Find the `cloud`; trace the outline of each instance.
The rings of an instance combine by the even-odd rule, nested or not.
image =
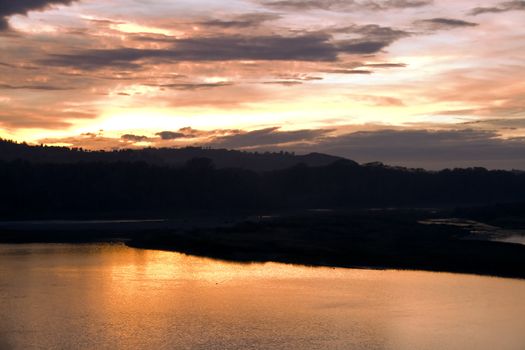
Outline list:
[[[191,137],[181,132],[166,131],[162,131],[155,134],[155,135],[160,137],[163,140],[172,140],[177,139]]]
[[[457,19],[445,18],[431,18],[433,19],[428,19],[416,21],[415,23],[425,27],[430,30],[434,30],[451,29],[463,27],[473,27],[479,24],[475,23],[462,20]]]
[[[275,146],[297,142],[313,142],[334,130],[328,129],[308,129],[289,131],[281,131],[278,126],[248,131],[236,129],[221,129],[205,130],[195,129],[191,127],[184,127],[174,131],[165,130],[155,133],[155,137],[150,137],[142,135],[128,134],[124,134],[117,138],[106,137],[99,133],[87,133],[77,136],[63,138],[45,139],[39,141],[47,144],[58,143],[65,143],[74,146],[95,149],[103,143],[111,146],[110,148],[126,147],[134,143],[148,141],[154,146],[173,146],[169,141],[180,141],[184,145],[202,145],[220,148],[253,148],[259,146]],[[89,146],[89,140],[95,140],[96,142]]]
[[[219,82],[215,83],[183,83],[161,84],[156,85],[152,84],[147,84],[147,86],[154,86],[164,88],[168,88],[176,90],[182,90],[189,91],[214,88],[235,85],[231,82]]]
[[[205,21],[199,22],[198,24],[210,27],[217,27],[225,29],[234,28],[244,28],[255,27],[259,26],[265,22],[280,19],[281,15],[273,13],[253,13],[251,14],[246,14],[235,17],[229,20],[216,19]]]
[[[323,78],[318,76],[312,76],[305,73],[292,73],[294,74],[286,73],[276,74],[276,80],[264,81],[263,84],[276,85],[290,86],[299,85],[303,84],[305,82],[312,81],[316,81],[323,80]]]
[[[238,130],[200,130],[189,127],[182,128],[177,131],[163,131],[156,134],[158,138],[150,138],[140,135],[127,134],[117,138],[106,137],[100,134],[88,133],[74,137],[38,140],[45,144],[65,143],[73,146],[94,149],[106,149],[134,147],[133,143],[148,141],[154,146],[162,146],[173,145],[165,142],[173,140],[180,140],[182,145],[197,145],[217,148],[240,149],[256,151],[276,151],[283,150],[301,153],[319,152],[347,158],[363,163],[380,161],[386,164],[437,169],[457,167],[482,166],[490,168],[515,169],[525,169],[525,137],[503,138],[495,131],[474,129],[437,130],[415,129],[406,130],[396,129],[382,129],[376,125],[369,131],[360,131],[340,134],[346,129],[308,129],[285,131],[276,126],[252,131]],[[499,121],[493,120],[494,126]]]
[[[0,4],[0,31],[8,29],[8,25],[7,18],[13,15],[20,14],[26,14],[30,11],[37,10],[43,10],[49,8],[50,6],[59,4],[68,5],[76,0],[3,0]]]
[[[277,74],[276,77],[281,80],[288,81],[299,81],[297,82],[314,81],[323,80],[323,78],[319,76],[313,76],[306,73],[280,73],[282,74]]]
[[[303,83],[302,81],[292,80],[278,80],[276,81],[269,81],[263,82],[263,84],[272,85],[278,85],[289,86],[302,85]]]
[[[475,127],[488,129],[488,128],[501,130],[504,129],[516,130],[517,129],[525,129],[525,118],[521,118],[513,118],[505,119],[501,118],[489,119],[485,119],[470,121],[463,123],[465,126],[474,128]]]
[[[49,145],[64,144],[73,147],[95,150],[110,150],[123,149],[132,147],[135,141],[122,138],[117,138],[104,136],[102,132],[96,133],[87,132],[76,136],[65,137],[61,138],[45,138],[38,140],[38,143]]]
[[[38,70],[39,68],[35,66],[23,64],[13,64],[2,62],[0,62],[0,66],[15,69],[34,70]]]
[[[268,7],[286,10],[319,10],[342,11],[366,10],[379,11],[383,10],[409,8],[425,6],[431,4],[432,0],[367,0],[363,1],[345,0],[281,0],[279,1],[263,1],[262,4]]]
[[[72,90],[72,88],[66,87],[62,87],[50,85],[16,85],[4,84],[0,84],[0,89],[18,90],[22,89],[37,90],[46,90],[53,91],[68,90]]]
[[[465,129],[459,130],[431,131],[427,130],[384,130],[364,132],[356,132],[344,135],[324,138],[313,146],[309,145],[290,147],[297,152],[308,152],[313,150],[352,159],[361,162],[381,161],[388,164],[392,164],[437,169],[448,167],[483,166],[491,168],[518,168],[525,169],[525,141],[519,138],[509,139],[503,139],[494,131]]]
[[[74,119],[91,119],[96,117],[96,115],[92,113],[86,112],[63,111],[55,110],[51,108],[47,109],[43,108],[12,108],[9,110],[0,110],[0,128],[11,129],[17,129],[22,128],[29,129],[33,128],[40,129],[63,129],[71,126]]]
[[[318,138],[323,136],[333,130],[323,129],[309,129],[289,131],[281,131],[279,127],[269,127],[271,128],[260,129],[246,132],[241,132],[231,135],[218,137],[211,143],[209,145],[214,147],[235,148],[250,148],[267,145],[277,145],[301,141],[313,142]]]
[[[525,1],[516,0],[514,1],[510,1],[502,2],[494,7],[477,7],[472,9],[469,13],[471,15],[477,15],[485,13],[497,13],[510,11],[521,10],[525,10]]]
[[[148,141],[149,139],[149,137],[143,135],[125,134],[121,136],[122,141],[123,140],[133,142],[141,142]]]
[[[224,61],[277,61],[336,62],[340,54],[366,55],[378,52],[397,40],[409,36],[408,32],[393,28],[371,24],[359,26],[356,25],[314,32],[304,32],[296,36],[270,35],[250,35],[230,34],[182,38],[178,38],[170,36],[162,36],[162,43],[168,45],[163,48],[123,48],[82,50],[69,54],[51,54],[46,58],[39,61],[43,64],[53,66],[70,67],[87,70],[92,70],[110,67],[126,70],[138,70],[143,69],[146,63],[205,62]],[[350,34],[358,38],[343,40],[334,40],[332,34],[336,33]],[[214,87],[210,85],[184,85],[176,84],[173,88],[184,89]],[[143,41],[149,41],[150,37],[139,36],[134,38]],[[158,41],[158,37],[153,40]]]
[[[338,47],[339,51],[350,54],[370,54],[375,53],[381,50],[386,47],[390,44],[389,42],[373,41],[366,41],[359,39],[351,40],[343,42],[340,42]]]
[[[129,69],[141,68],[140,61],[151,60],[158,62],[204,61],[255,60],[285,60],[308,61],[333,61],[337,59],[338,50],[330,40],[331,36],[321,33],[314,33],[291,37],[274,35],[270,36],[251,36],[231,35],[208,37],[201,37],[180,39],[172,38],[170,47],[165,49],[148,49],[126,48],[85,50],[74,54],[53,54],[41,61],[41,63],[54,66],[75,67],[89,70],[105,67],[117,67]],[[371,50],[366,48],[366,52]]]
[[[370,54],[378,52],[391,44],[395,41],[411,35],[411,33],[393,28],[381,26],[376,24],[370,24],[359,26],[355,25],[333,29],[332,33],[340,33],[351,34],[360,36],[360,38],[338,41],[337,44],[338,49],[341,53],[356,54]]]
[[[350,74],[365,75],[372,74],[373,72],[369,70],[355,69],[329,69],[324,71],[325,73],[342,74]]]
[[[313,129],[290,131],[281,131],[277,126],[217,138],[208,146],[266,151],[287,150],[299,153],[320,152],[352,159],[362,163],[380,161],[388,164],[439,169],[450,167],[482,166],[490,168],[520,168],[525,170],[525,138],[501,138],[497,132],[489,130],[461,129],[455,130],[440,130],[436,131],[421,129],[404,130],[382,129],[371,131],[361,131],[335,135],[333,129]]]
[[[366,25],[354,25],[327,29],[327,32],[333,33],[337,33],[352,34],[359,35],[361,40],[367,41],[386,42],[390,43],[394,41],[411,35],[411,33],[409,32],[391,27],[378,25],[379,24],[368,24]]]
[[[176,131],[162,131],[155,134],[157,136],[162,140],[194,139],[201,138],[220,137],[226,135],[236,134],[242,131],[235,129],[225,129],[203,130],[196,129],[189,127],[184,127]]]
[[[373,64],[367,64],[363,65],[364,67],[379,68],[403,68],[407,67],[407,64],[403,63],[375,63]]]

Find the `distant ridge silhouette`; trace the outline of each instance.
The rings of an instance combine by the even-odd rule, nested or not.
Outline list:
[[[170,215],[181,211],[224,210],[236,211],[289,210],[316,208],[436,207],[482,205],[523,201],[525,197],[525,173],[475,168],[429,171],[388,166],[378,162],[361,165],[350,160],[319,154],[300,156],[289,153],[255,153],[197,148],[128,150],[107,152],[92,152],[61,147],[39,147],[3,141],[0,145],[0,218],[58,217],[75,216],[89,217],[100,216],[121,217]]]
[[[217,168],[240,168],[258,171],[267,171],[287,168],[302,163],[311,166],[320,166],[327,165],[343,158],[319,153],[312,153],[304,155],[298,155],[288,152],[248,152],[236,150],[201,148],[203,147],[164,148],[127,149],[110,151],[90,151],[77,148],[50,146],[36,146],[0,139],[0,159],[5,161],[20,160],[41,163],[66,163],[89,162],[145,162],[149,164],[159,165],[182,166],[192,158],[206,158],[211,159]]]

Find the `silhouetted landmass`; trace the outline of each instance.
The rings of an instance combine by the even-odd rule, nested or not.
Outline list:
[[[142,162],[88,162],[65,164],[34,163],[25,161],[0,162],[0,189],[2,196],[0,203],[0,218],[129,217],[168,217],[183,212],[227,210],[234,211],[282,210],[318,208],[417,207],[435,207],[495,204],[522,201],[525,197],[525,173],[502,171],[488,171],[482,168],[457,169],[434,172],[389,167],[378,164],[361,165],[347,160],[339,160],[329,165],[316,167],[300,164],[287,169],[259,172],[238,168],[216,168],[211,160],[204,158],[194,158],[181,167],[158,166]]]
[[[186,162],[194,158],[206,158],[211,159],[217,168],[228,168],[233,167],[247,169],[255,171],[267,171],[287,168],[300,163],[306,164],[310,166],[317,166],[326,165],[343,158],[317,153],[312,153],[305,155],[297,155],[287,152],[246,152],[235,150],[215,149],[196,147],[174,148],[158,148],[128,149],[109,151],[90,151],[79,148],[74,148],[51,146],[31,146],[24,143],[18,143],[0,139],[0,160],[7,161],[21,160],[39,163],[55,163],[102,162],[106,163],[119,162],[142,162],[162,166],[184,166]]]
[[[525,230],[525,202],[519,202],[515,203],[499,203],[478,207],[460,207],[451,212],[449,216],[461,217],[483,222],[489,224],[501,227],[507,229],[518,229]]]
[[[133,247],[164,249],[239,261],[276,261],[316,265],[385,267],[463,272],[525,278],[525,245],[471,239],[465,229],[441,225],[424,225],[419,222],[424,219],[458,216],[514,228],[525,228],[525,173],[474,168],[433,171],[386,166],[380,163],[359,164],[350,160],[321,155],[297,156],[286,153],[261,154],[193,148],[183,149],[151,149],[139,151],[92,152],[57,147],[38,147],[2,142],[0,148],[0,220],[154,218],[171,219],[158,222],[98,223],[38,224],[0,222],[0,242],[57,242],[126,241]],[[250,216],[258,217],[264,211],[278,217],[268,220],[245,220]],[[397,208],[393,210],[373,210],[369,208]],[[401,208],[435,208],[418,210]],[[310,159],[310,165],[299,160]]]

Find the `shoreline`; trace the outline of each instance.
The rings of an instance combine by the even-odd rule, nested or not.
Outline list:
[[[429,212],[417,210],[355,211],[306,212],[265,216],[241,215],[200,217],[158,220],[51,221],[47,222],[0,222],[0,243],[90,243],[119,242],[133,248],[174,251],[186,254],[237,262],[271,262],[330,267],[414,270],[461,273],[525,279],[525,245],[480,239],[473,239],[473,235],[464,228],[455,226],[423,224],[419,221],[429,219]]]
[[[178,246],[146,244],[130,241],[122,242],[130,248],[172,252],[237,263],[265,263],[269,262],[317,267],[386,270],[407,270],[452,273],[468,274],[504,278],[525,279],[525,272],[522,268],[515,266],[500,266],[493,267],[490,261],[482,266],[473,266],[469,264],[465,266],[452,265],[448,262],[448,258],[454,258],[454,254],[449,256],[444,255],[442,260],[433,260],[429,262],[403,262],[399,260],[388,263],[381,259],[363,259],[358,261],[351,259],[328,258],[324,256],[312,255],[281,255],[273,253],[264,254],[226,249],[218,252],[211,253],[200,248],[190,247],[183,244]],[[498,248],[498,254],[504,253],[514,256],[525,254],[525,248],[517,244],[502,243]],[[495,248],[492,243],[498,244],[498,242],[491,242],[490,248]]]

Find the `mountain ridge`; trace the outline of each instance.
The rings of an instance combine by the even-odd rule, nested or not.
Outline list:
[[[33,145],[0,139],[0,160],[5,161],[21,160],[39,163],[57,163],[64,164],[82,162],[101,162],[105,163],[118,162],[144,162],[155,165],[183,166],[193,158],[209,158],[217,168],[240,168],[258,171],[268,171],[284,169],[301,163],[311,166],[324,166],[345,158],[314,152],[302,155],[297,155],[292,152],[253,152],[224,149],[216,149],[200,147],[168,148],[151,148],[112,150],[113,151],[95,150],[95,151],[59,146]]]

